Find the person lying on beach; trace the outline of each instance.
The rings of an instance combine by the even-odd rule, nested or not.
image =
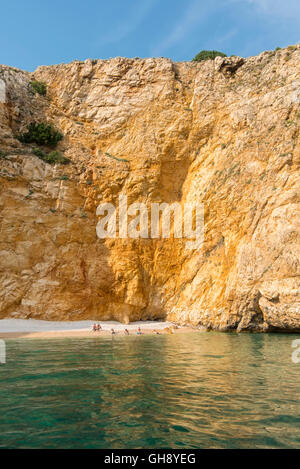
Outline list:
[[[161,335],[160,334],[157,330],[153,330],[152,332],[157,335]]]
[[[129,335],[129,333],[128,329],[125,329],[124,332],[125,335]]]
[[[137,335],[142,335],[143,334],[140,327],[139,326],[137,333]]]

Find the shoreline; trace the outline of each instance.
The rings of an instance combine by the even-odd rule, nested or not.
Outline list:
[[[64,322],[53,322],[29,320],[0,320],[0,339],[41,339],[64,338],[98,338],[112,336],[111,329],[114,329],[116,337],[121,336],[126,337],[125,329],[129,330],[129,336],[136,336],[139,326],[143,335],[169,335],[190,332],[195,332],[199,331],[189,326],[178,326],[170,322],[140,321],[126,325],[115,321],[92,321]],[[102,331],[93,331],[93,324],[101,324]]]

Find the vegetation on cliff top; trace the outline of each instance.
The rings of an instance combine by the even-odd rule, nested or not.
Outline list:
[[[197,55],[191,60],[196,62],[203,61],[210,59],[214,59],[218,56],[223,57],[227,57],[227,55],[221,52],[214,50],[203,50],[197,54]]]

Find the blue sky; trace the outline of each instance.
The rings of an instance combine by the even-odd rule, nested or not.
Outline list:
[[[1,2],[0,55],[0,63],[32,71],[38,66],[72,61],[76,59],[83,60],[87,58],[104,59],[117,56],[134,57],[169,57],[175,61],[191,60],[201,49],[217,49],[229,54],[245,56],[255,55],[264,50],[270,50],[279,46],[283,47],[300,42],[300,0],[58,0],[10,0]]]

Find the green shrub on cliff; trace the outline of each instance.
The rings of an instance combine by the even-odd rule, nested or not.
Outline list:
[[[106,156],[115,160],[119,162],[127,162],[127,163],[130,161],[124,158],[119,158],[110,154],[111,153],[106,152],[105,154]]]
[[[52,152],[48,154],[45,160],[47,162],[50,164],[56,164],[56,163],[65,165],[70,163],[71,162],[70,159],[66,158],[61,152],[57,151],[52,151]]]
[[[44,159],[44,158],[46,155],[46,153],[40,149],[38,148],[34,148],[32,151],[34,155],[42,159]]]
[[[54,128],[51,124],[42,123],[38,123],[32,122],[28,127],[27,132],[23,133],[18,136],[19,141],[23,143],[35,143],[39,145],[56,146],[58,142],[62,140],[63,135]]]
[[[203,61],[211,59],[213,60],[218,56],[223,57],[227,57],[227,55],[221,52],[213,50],[203,50],[197,54],[197,55],[191,60],[196,62]]]
[[[47,153],[42,150],[38,148],[34,148],[36,149],[33,149],[33,154],[44,161],[49,164],[61,164],[65,165],[70,163],[71,161],[62,154],[61,152],[57,151],[53,151],[49,153]]]
[[[47,92],[47,86],[45,83],[37,81],[34,81],[30,82],[30,84],[31,87],[34,92],[39,94],[43,96],[46,96]]]

